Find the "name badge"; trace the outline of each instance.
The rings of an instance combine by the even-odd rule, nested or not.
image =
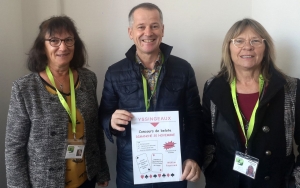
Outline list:
[[[82,159],[84,154],[85,144],[85,140],[83,139],[68,139],[67,142],[68,143],[66,151],[65,159]]]
[[[85,146],[83,145],[68,145],[66,153],[65,159],[82,159],[84,151]]]
[[[253,179],[255,179],[255,177],[257,169],[259,163],[259,159],[256,158],[238,151],[236,151],[234,162],[233,170],[234,170],[249,177]]]

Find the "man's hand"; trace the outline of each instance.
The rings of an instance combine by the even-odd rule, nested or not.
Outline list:
[[[120,131],[125,131],[125,128],[121,126],[128,125],[129,121],[133,118],[133,115],[129,112],[125,110],[116,110],[113,114],[111,120],[111,125],[113,129]]]
[[[187,180],[193,182],[197,181],[200,177],[201,173],[201,170],[197,163],[194,160],[188,159],[184,161],[183,166],[183,173],[181,177],[181,180]]]
[[[101,187],[107,187],[109,183],[110,182],[106,181],[104,182],[98,182],[97,185]]]

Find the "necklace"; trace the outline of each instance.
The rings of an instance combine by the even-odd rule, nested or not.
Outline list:
[[[244,121],[244,126],[246,131],[245,132],[247,133],[249,125],[249,119],[248,121],[242,112],[240,112],[242,116],[242,118]]]
[[[54,79],[59,82],[60,86],[59,86],[61,91],[63,91],[63,84],[57,79],[53,76]]]

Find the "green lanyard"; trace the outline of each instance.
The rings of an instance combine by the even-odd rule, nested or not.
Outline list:
[[[143,76],[145,75],[142,75],[143,87],[144,94],[144,98],[146,109],[146,113],[150,107],[150,103],[151,99],[152,98],[154,93],[155,93],[157,85],[157,83],[160,73],[162,67],[161,67],[158,74],[157,80],[155,81],[155,85],[153,91],[152,90],[151,95],[149,99],[148,98],[147,83],[147,81],[145,77]],[[164,57],[162,53],[161,52],[162,58],[161,57],[162,61],[162,65],[164,61]]]
[[[62,105],[65,109],[69,115],[70,118],[72,123],[72,131],[74,135],[74,140],[76,137],[76,111],[75,94],[75,90],[73,74],[70,68],[69,69],[70,86],[71,90],[71,112],[67,103],[62,95],[56,87],[53,76],[48,66],[46,66],[46,72],[49,79],[52,84],[55,88],[60,101]]]
[[[231,92],[234,105],[239,121],[244,135],[246,139],[246,145],[245,143],[246,149],[248,144],[248,139],[249,139],[253,131],[255,121],[255,117],[257,109],[259,104],[259,100],[264,84],[264,80],[261,74],[259,77],[259,97],[254,108],[252,113],[251,116],[248,129],[247,132],[247,137],[245,134],[244,125],[242,117],[238,104],[236,96],[236,81],[235,77],[231,84]]]

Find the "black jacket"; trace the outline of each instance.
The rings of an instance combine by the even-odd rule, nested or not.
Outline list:
[[[299,176],[299,172],[300,161],[298,156],[295,164],[295,157],[293,151],[293,133],[295,133],[294,137],[297,144],[300,144],[300,132],[299,128],[300,124],[300,87],[298,79],[283,76],[275,70],[271,69],[272,76],[257,110],[254,128],[251,136],[248,142],[248,154],[259,159],[259,163],[255,180],[247,177],[233,170],[234,157],[236,151],[245,152],[239,133],[239,125],[235,109],[232,100],[230,86],[225,77],[217,77],[207,82],[204,90],[203,101],[203,110],[205,125],[204,131],[205,137],[205,160],[204,164],[206,181],[206,188],[238,188],[241,180],[245,187],[254,188],[279,188],[286,187],[287,180],[289,180],[293,171]]]
[[[172,47],[162,43],[160,49],[164,56],[165,61],[162,65],[160,76],[157,83],[156,95],[157,101],[155,109],[152,105],[148,111],[179,111],[181,140],[182,159],[192,159],[196,161],[201,165],[202,143],[201,128],[202,114],[199,94],[194,72],[190,64],[186,61],[177,57],[170,55]],[[133,183],[132,149],[131,140],[131,125],[126,126],[125,132],[118,132],[111,129],[110,122],[111,117],[115,110],[120,109],[126,110],[130,112],[146,112],[145,108],[142,79],[142,75],[139,66],[135,61],[136,47],[137,46],[133,45],[126,54],[126,58],[116,63],[109,67],[106,73],[101,102],[99,109],[100,122],[103,127],[108,139],[113,142],[112,133],[117,137],[117,178],[128,183]]]

